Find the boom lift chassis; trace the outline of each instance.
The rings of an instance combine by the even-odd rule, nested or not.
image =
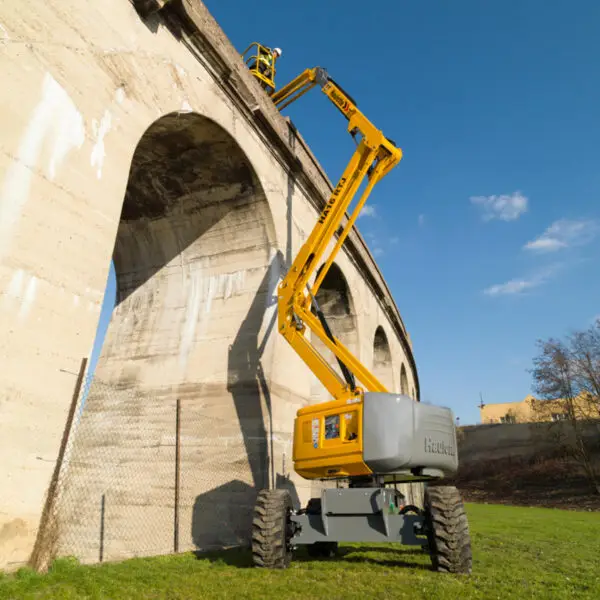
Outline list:
[[[365,117],[351,97],[332,80],[324,69],[317,67],[306,71],[270,97],[281,110],[317,84],[348,121],[348,131],[357,143],[356,149],[309,237],[301,248],[278,290],[278,330],[332,395],[331,401],[299,409],[294,426],[294,469],[306,479],[349,481],[349,487],[323,489],[319,498],[312,498],[305,508],[294,509],[289,491],[281,489],[260,490],[257,498],[253,523],[252,547],[255,566],[286,569],[297,546],[305,545],[312,556],[330,556],[335,554],[339,542],[394,542],[426,548],[437,571],[470,573],[472,560],[468,523],[460,494],[454,486],[425,486],[424,509],[409,505],[394,484],[414,481],[431,482],[455,472],[458,464],[453,414],[449,409],[422,404],[404,395],[391,393],[332,333],[316,300],[317,292],[374,186],[401,161],[402,151]],[[304,335],[308,327],[336,357],[342,378]],[[366,177],[366,186],[351,214],[342,227],[343,217]],[[337,234],[337,241],[313,282],[313,276],[329,244]]]

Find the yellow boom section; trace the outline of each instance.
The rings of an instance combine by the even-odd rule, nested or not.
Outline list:
[[[307,70],[271,96],[276,106],[284,108],[318,84],[323,92],[348,119],[348,131],[354,139],[361,136],[356,149],[309,237],[300,250],[278,290],[278,326],[281,333],[336,400],[347,400],[360,395],[362,390],[355,386],[354,376],[370,391],[387,391],[383,385],[330,331],[317,306],[316,316],[309,310],[319,288],[373,188],[402,159],[402,151],[383,135],[362,113],[351,98],[319,67]],[[346,380],[342,380],[332,367],[304,336],[307,327],[332,351],[339,361]],[[352,201],[366,176],[367,182],[363,192],[312,286],[309,281],[322,260],[328,245],[335,236]]]

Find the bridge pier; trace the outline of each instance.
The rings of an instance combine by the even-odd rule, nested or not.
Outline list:
[[[0,3],[0,122],[3,132],[0,160],[0,477],[0,569],[12,570],[28,562],[38,533],[40,517],[57,458],[81,359],[91,353],[111,256],[117,273],[118,297],[94,379],[79,403],[63,467],[46,555],[72,553],[89,562],[173,551],[176,401],[181,405],[180,549],[207,548],[245,541],[256,488],[272,485],[289,486],[303,502],[310,495],[310,483],[291,476],[291,431],[295,410],[318,397],[312,376],[276,331],[274,292],[280,277],[312,226],[332,187],[308,147],[275,108],[239,60],[239,56],[201,2],[185,3],[178,37],[158,13],[151,25],[142,21],[130,3],[114,0],[84,7],[74,0],[34,0]],[[354,302],[340,324],[364,363],[372,364],[376,329],[382,327],[390,345],[390,369],[398,375],[403,367],[418,399],[418,379],[410,339],[384,280],[358,231],[352,232],[336,263]]]

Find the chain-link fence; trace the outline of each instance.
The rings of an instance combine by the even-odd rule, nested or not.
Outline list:
[[[105,383],[96,377],[83,385],[75,409],[69,436],[48,507],[43,526],[39,565],[54,557],[71,555],[87,563],[192,550],[217,548],[248,543],[256,489],[269,486],[269,449],[262,418],[252,420],[246,415],[238,415],[230,393],[223,387],[175,396],[172,391],[148,393],[126,384]],[[243,404],[243,390],[237,389],[238,401]],[[247,394],[257,395],[257,389],[248,389]]]
[[[147,392],[137,388],[129,381],[107,383],[96,377],[85,381],[72,407],[72,418],[57,472],[49,491],[49,499],[35,553],[34,563],[40,569],[56,556],[74,556],[85,564],[199,549],[203,550],[249,544],[252,516],[257,490],[269,486],[288,487],[298,505],[298,495],[319,495],[321,487],[335,487],[336,483],[304,482],[305,490],[299,490],[285,475],[291,467],[291,423],[288,432],[273,431],[269,416],[272,401],[267,387],[243,380],[232,385],[200,385],[190,389],[169,387],[162,391]],[[421,505],[422,484],[398,485],[409,503]]]
[[[118,385],[102,383],[96,379],[84,392],[77,419],[74,423],[67,455],[62,468],[62,479],[57,500],[57,555],[74,555],[85,562],[139,555],[166,553],[173,550],[173,535],[175,444],[175,406],[173,401],[159,402],[132,389],[120,389]]]

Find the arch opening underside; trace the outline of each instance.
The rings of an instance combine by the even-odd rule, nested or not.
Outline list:
[[[325,276],[315,298],[327,322],[332,333],[353,354],[358,355],[359,342],[358,338],[357,319],[353,302],[346,278],[341,269],[336,263],[332,263]],[[316,335],[311,334],[311,342],[313,346],[333,368],[343,381],[343,374],[336,357]],[[311,388],[311,404],[332,400],[329,392],[317,378],[313,376]],[[317,275],[321,272],[319,268]]]
[[[389,342],[383,329],[380,325],[376,330],[374,338],[373,349],[373,373],[386,388],[389,392],[394,392],[393,362]]]
[[[60,554],[74,554],[88,563],[98,560],[100,506],[104,512],[104,559],[173,552],[177,404],[179,400],[180,446],[179,532],[180,550],[219,547],[248,541],[256,489],[268,486],[273,473],[270,394],[263,366],[276,317],[272,302],[282,267],[282,255],[275,250],[274,226],[264,192],[248,159],[235,140],[212,120],[193,114],[163,116],[146,131],[134,153],[113,255],[117,279],[117,302],[73,442],[61,512]]]
[[[411,394],[409,386],[406,368],[403,362],[401,366],[400,379],[400,390],[401,394],[409,395]],[[414,391],[413,396],[414,398]]]

